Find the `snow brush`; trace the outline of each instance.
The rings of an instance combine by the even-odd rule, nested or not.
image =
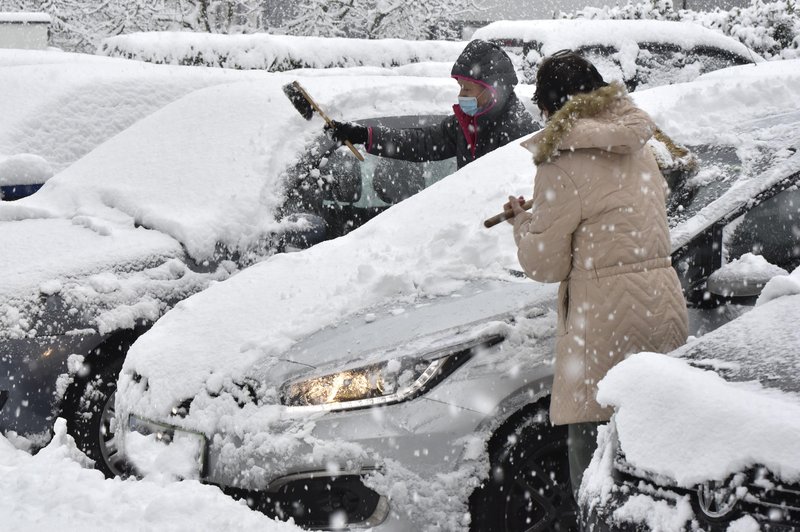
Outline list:
[[[486,228],[490,228],[506,220],[514,218],[514,214],[513,210],[509,209],[500,213],[489,218],[484,221],[484,225]],[[529,199],[521,205],[522,209],[526,211],[531,209],[533,205],[533,200]]]
[[[315,111],[322,117],[329,126],[332,126],[332,121],[315,102],[303,87],[296,81],[283,86],[283,91],[295,108],[305,120],[311,120]],[[364,161],[364,158],[348,139],[344,143],[360,161]]]

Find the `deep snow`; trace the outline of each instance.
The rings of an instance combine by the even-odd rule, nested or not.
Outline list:
[[[305,334],[336,322],[343,315],[381,302],[449,295],[471,279],[507,277],[506,267],[516,267],[516,250],[506,227],[484,230],[479,221],[499,210],[509,193],[530,195],[533,167],[528,153],[513,143],[383,214],[380,223],[368,225],[340,240],[328,242],[302,253],[276,256],[180,304],[135,345],[127,366],[149,374],[163,395],[155,397],[162,406],[196,391],[213,372],[237,376],[258,357],[280,354]],[[51,180],[38,198],[0,209],[0,218],[15,220],[32,216],[97,218],[114,206],[126,220],[146,220],[181,241],[199,256],[209,252],[211,236],[237,244],[240,235],[226,221],[233,216],[245,227],[270,197],[258,181],[263,172],[288,161],[286,153],[265,164],[265,146],[290,146],[319,132],[288,110],[279,112],[263,94],[264,85],[279,86],[286,78],[267,82],[230,84],[198,91],[155,113],[159,121],[142,121]],[[162,485],[150,482],[104,481],[96,472],[84,469],[60,423],[53,443],[34,458],[0,438],[0,513],[21,529],[63,528],[66,520],[77,529],[93,528],[107,516],[124,529],[140,529],[142,523],[158,523],[176,529],[273,527],[292,531],[292,526],[277,525],[210,488],[191,481]],[[788,62],[751,66],[703,77],[697,85],[639,93],[634,97],[666,131],[682,142],[711,138],[737,141],[736,132],[727,130],[731,118],[752,117],[795,111],[800,62]],[[182,175],[187,169],[180,135],[208,126],[197,118],[186,118],[187,109],[213,109],[224,98],[241,99],[242,109],[223,102],[220,114],[233,111],[243,131],[228,130],[214,138],[227,149],[226,164],[208,168],[192,167],[190,175],[202,180],[197,205],[211,205],[219,195],[217,169],[231,167],[246,174],[256,193],[235,198],[241,213],[228,208],[206,211],[183,202],[185,189],[177,182],[164,189],[158,174],[137,174],[159,193],[149,208],[136,204],[137,187],[106,181],[108,165],[131,173],[153,150],[167,158],[167,169]],[[336,89],[329,79],[320,76],[308,84],[324,104],[339,111],[381,113],[393,109],[395,98],[409,90],[420,100],[429,100],[429,110],[446,110],[456,93],[450,79],[433,88],[429,85],[398,86],[396,79],[364,78],[350,83],[379,87],[370,100]],[[261,122],[266,108],[287,120],[273,131],[266,133]],[[172,137],[159,147],[162,123],[170,124]],[[40,113],[32,106],[14,111],[35,119]],[[744,190],[728,198],[735,204],[752,191]],[[798,166],[797,156],[787,158],[785,164]],[[30,101],[47,101],[44,91]],[[190,367],[180,361],[187,356],[194,362]],[[778,131],[774,138],[784,138],[787,132]],[[797,287],[794,279],[784,284]],[[223,196],[237,193],[229,188]]]
[[[111,530],[120,532],[150,530],[194,532],[200,530],[260,530],[266,532],[288,532],[302,530],[289,523],[276,522],[259,513],[249,509],[243,501],[235,501],[214,487],[201,484],[197,481],[169,482],[105,479],[101,473],[91,468],[87,458],[76,448],[73,440],[66,432],[66,422],[61,418],[55,424],[55,435],[50,444],[35,455],[15,448],[6,438],[0,435],[0,529],[17,532]]]

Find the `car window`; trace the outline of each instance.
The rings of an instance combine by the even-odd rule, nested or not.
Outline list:
[[[309,147],[300,161],[286,172],[286,197],[280,213],[281,218],[296,215],[312,215],[324,220],[326,238],[340,236],[361,225],[384,210],[433,184],[457,170],[455,158],[439,161],[417,163],[373,156],[365,153],[362,147],[357,147],[365,158],[362,163],[345,147],[337,147],[331,139],[321,134]],[[410,128],[423,127],[441,122],[446,117],[433,115],[411,115],[364,120],[359,122],[368,126],[379,125],[394,128]]]
[[[352,201],[344,200],[341,196],[327,201],[341,203],[351,203],[355,206],[363,208],[376,207],[388,207],[411,196],[456,171],[456,163],[454,158],[441,161],[414,162],[380,157],[364,153],[365,161],[360,163],[352,156],[347,148],[339,148],[330,159],[335,167],[342,168],[358,164],[361,187],[361,194]]]
[[[742,174],[742,162],[738,156],[735,148],[731,146],[702,145],[689,148],[696,158],[696,167],[690,170],[681,170],[664,175],[670,188],[667,203],[667,210],[670,227],[674,227],[695,215],[704,207],[721,196]]]
[[[723,263],[741,258],[746,252],[760,255],[768,262],[790,272],[800,265],[800,189],[795,186],[781,192],[751,209],[745,214],[726,226],[723,232]]]

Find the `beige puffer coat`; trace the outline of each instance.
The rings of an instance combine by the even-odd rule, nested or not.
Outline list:
[[[533,153],[537,169],[532,213],[520,213],[513,222],[520,263],[528,276],[543,283],[560,281],[555,376],[551,405],[551,421],[558,424],[608,420],[612,411],[596,403],[597,382],[626,355],[641,351],[667,352],[685,343],[687,335],[687,311],[678,279],[670,261],[670,241],[665,208],[666,183],[647,144],[656,129],[649,116],[633,104],[622,85],[612,84],[590,93],[578,95],[565,104],[538,134],[522,144]]]

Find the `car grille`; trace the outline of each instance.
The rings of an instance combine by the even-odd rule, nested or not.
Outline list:
[[[800,530],[800,486],[796,485],[774,484],[764,488],[764,483],[751,483],[748,487],[748,493],[742,502],[746,506],[752,506],[756,513],[760,514],[765,524],[769,526],[769,530]]]

